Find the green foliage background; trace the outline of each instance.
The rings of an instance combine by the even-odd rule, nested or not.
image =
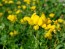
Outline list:
[[[20,24],[19,21],[20,19],[24,17],[24,15],[26,15],[30,16],[34,11],[30,11],[30,6],[32,6],[32,4],[28,5],[27,4],[22,1],[24,0],[19,0],[21,1],[21,5],[26,5],[27,6],[26,10],[21,10],[24,12],[17,14],[19,15],[17,15],[19,20],[15,23],[13,24],[14,23],[9,23],[11,22],[7,20],[7,16],[9,15],[7,11],[5,10],[8,8],[13,11],[13,14],[15,14],[14,10],[16,6],[17,10],[18,9],[16,3],[18,0],[13,0],[14,2],[14,4],[5,4],[1,1],[3,0],[0,0],[0,3],[4,4],[2,5],[4,6],[0,6],[0,12],[3,12],[4,13],[2,17],[0,19],[0,49],[65,49],[65,25],[61,25],[62,27],[62,29],[59,33],[58,31],[56,35],[54,35],[54,38],[53,36],[52,40],[45,39],[43,36],[44,32],[44,30],[40,28],[38,31],[34,31],[32,28],[32,26]],[[43,0],[39,0],[39,4],[38,2],[37,4],[38,0],[36,0],[36,4],[35,7],[36,5],[36,10],[37,14],[42,14],[40,13],[44,12],[48,18],[49,13],[52,13],[52,11],[55,15],[56,16],[52,19],[58,19],[59,17],[63,17],[61,18],[65,19],[65,5],[64,4],[65,2],[61,2],[58,0],[47,0],[49,1]],[[14,30],[14,29],[18,31],[19,34],[13,37],[12,38],[9,34],[9,32]]]

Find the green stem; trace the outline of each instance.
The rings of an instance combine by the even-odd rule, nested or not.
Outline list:
[[[3,46],[3,49],[5,49],[5,46]]]
[[[3,49],[7,48],[6,49],[8,48],[4,45],[3,48]]]

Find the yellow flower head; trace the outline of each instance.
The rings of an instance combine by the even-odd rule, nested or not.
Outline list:
[[[13,34],[16,35],[18,34],[18,32],[14,30]]]
[[[47,27],[46,24],[43,24],[42,27],[43,28],[45,29]]]
[[[48,20],[47,23],[48,24],[52,23],[52,21],[50,20]]]
[[[61,30],[60,24],[57,24],[56,28],[57,30]]]
[[[1,11],[0,13],[0,17],[2,17],[3,13]]]
[[[2,2],[1,4],[0,2],[0,6],[3,6]]]
[[[55,19],[54,24],[58,24],[58,21],[56,20]]]
[[[54,13],[50,13],[49,16],[50,17],[52,18],[56,15]]]
[[[49,19],[47,19],[47,24],[49,24],[53,22]]]
[[[21,7],[19,4],[18,8],[20,9]]]
[[[34,30],[38,30],[39,28],[38,24],[37,26],[36,24],[33,28]]]
[[[26,8],[26,5],[22,5],[22,7],[25,11]]]
[[[24,0],[24,2],[27,2],[25,3],[30,4],[31,0]]]
[[[51,28],[51,24],[48,24],[46,28],[44,29],[50,29]]]
[[[22,19],[25,21],[31,20],[30,19],[30,17],[26,16]]]
[[[1,0],[6,4],[9,2],[6,0]]]
[[[43,14],[42,12],[41,17],[44,22],[46,22],[46,17],[44,13]]]
[[[9,34],[10,36],[14,36],[13,32],[10,32]]]
[[[21,3],[21,1],[17,1],[16,5],[17,4],[20,5]]]
[[[19,21],[23,24],[24,24],[24,20],[22,19]]]
[[[63,22],[64,26],[65,24],[65,19]]]
[[[29,25],[34,25],[32,19],[29,19],[28,22]]]
[[[32,6],[31,8],[30,6],[31,10],[35,10],[36,8],[36,6]]]
[[[56,27],[55,25],[52,25],[51,28],[52,29],[54,30]]]
[[[64,20],[60,18],[61,19],[58,19],[59,24],[60,23],[63,23]]]
[[[43,23],[43,21],[41,17],[40,16],[38,23],[38,24],[40,27]]]
[[[23,11],[20,10],[18,10],[17,9],[16,14],[18,14]]]
[[[15,22],[17,19],[16,15],[10,15],[6,18],[12,22]]]
[[[31,17],[32,20],[34,24],[38,24],[39,17],[40,16],[36,15],[36,13],[33,13]]]
[[[48,31],[49,32],[45,33],[44,37],[48,39],[52,39],[52,34]]]
[[[13,30],[15,31],[9,33],[10,36],[14,36],[18,34],[17,31]]]
[[[11,0],[7,3],[11,4],[15,3]]]

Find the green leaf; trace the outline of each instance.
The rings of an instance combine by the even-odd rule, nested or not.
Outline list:
[[[59,44],[61,45],[59,45],[54,49],[58,49],[63,47],[63,45]]]
[[[22,45],[20,48],[21,49],[23,49]]]

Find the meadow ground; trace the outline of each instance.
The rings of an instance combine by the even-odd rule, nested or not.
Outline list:
[[[65,1],[63,0],[0,0],[0,49],[65,49]]]

